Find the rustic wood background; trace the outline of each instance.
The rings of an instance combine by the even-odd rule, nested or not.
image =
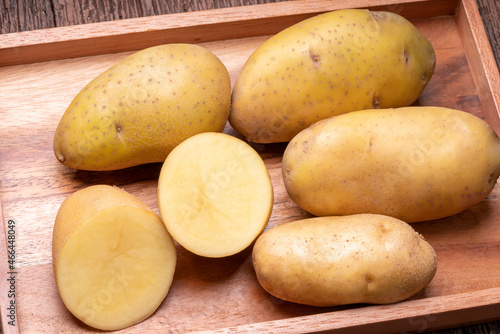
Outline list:
[[[0,33],[4,34],[16,32],[106,21],[174,13],[204,10],[216,8],[231,7],[274,2],[281,2],[277,0],[169,0],[165,1],[157,0],[52,0],[0,0]],[[498,66],[500,67],[500,0],[477,0],[478,7]],[[500,321],[431,332],[435,334],[460,334],[467,333],[500,334]]]

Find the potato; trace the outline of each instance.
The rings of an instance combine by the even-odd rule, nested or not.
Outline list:
[[[158,183],[158,202],[161,215],[168,230],[176,241],[188,250],[198,255],[208,257],[222,257],[235,254],[247,248],[265,228],[272,212],[273,202],[273,190],[269,174],[261,157],[251,146],[241,140],[226,134],[216,133],[202,133],[194,136],[183,142],[172,151],[163,164]]]
[[[492,190],[500,173],[500,139],[486,122],[471,114],[458,110],[436,107],[406,107],[397,109],[378,109],[358,111],[322,120],[301,132],[290,141],[284,153],[282,168],[284,183],[288,194],[300,207],[316,216],[345,215],[361,213],[374,213],[392,216],[408,222],[433,220],[453,215],[485,199]]]
[[[261,143],[286,142],[303,129],[321,119],[361,109],[400,107],[411,105],[421,94],[434,72],[435,56],[432,45],[410,22],[397,14],[356,9],[345,9],[322,14],[306,20],[284,30],[263,43],[251,56],[244,65],[235,83],[229,120],[233,127],[250,141]]]
[[[264,289],[274,296],[287,301],[315,306],[330,306],[359,303],[384,304],[397,302],[409,298],[425,287],[434,277],[437,267],[436,255],[431,245],[427,242],[406,223],[395,218],[373,214],[360,214],[349,216],[325,217],[310,218],[282,224],[268,230],[257,239],[253,251],[253,263],[258,280]]]
[[[54,151],[58,160],[68,167],[85,170],[115,170],[152,162],[163,162],[170,151],[182,141],[197,133],[212,131],[222,131],[226,125],[230,108],[230,100],[231,88],[229,75],[225,66],[217,57],[208,50],[200,46],[188,44],[169,44],[149,48],[132,54],[116,64],[87,84],[71,103],[59,122],[54,138]]]
[[[60,296],[67,309],[77,318],[89,326],[103,330],[117,330],[133,325],[145,319],[155,311],[167,295],[171,285],[176,264],[176,251],[174,243],[160,218],[147,206],[129,193],[115,187],[104,185],[96,185],[75,192],[63,201],[56,217],[53,232],[52,254],[54,274]]]

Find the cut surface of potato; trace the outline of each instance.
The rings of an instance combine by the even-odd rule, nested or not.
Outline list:
[[[149,317],[159,306],[166,296],[172,283],[176,262],[176,251],[174,242],[161,220],[155,213],[136,206],[124,205],[122,206],[111,206],[100,210],[88,218],[73,230],[63,242],[55,242],[56,245],[62,245],[61,249],[54,248],[54,271],[58,290],[64,304],[73,315],[89,326],[103,330],[119,330],[135,324]],[[56,217],[55,240],[62,236],[58,231],[64,227],[65,215]]]
[[[264,229],[269,219],[273,204],[273,190],[270,178],[263,160],[252,147],[240,139],[221,133],[203,133],[189,138],[174,149],[165,161],[160,174],[158,189],[158,198],[160,213],[165,224],[172,237],[184,247],[197,255],[209,257],[222,257],[236,254],[249,246]]]

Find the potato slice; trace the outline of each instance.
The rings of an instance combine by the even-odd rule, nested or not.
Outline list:
[[[198,255],[208,257],[222,257],[236,254],[249,246],[264,229],[270,217],[273,204],[273,190],[270,178],[265,165],[258,153],[249,145],[241,140],[226,134],[210,132],[196,135],[184,141],[172,151],[165,161],[160,174],[158,188],[158,196],[160,213],[168,230],[175,240],[188,250]]]
[[[55,277],[60,296],[68,310],[76,317],[91,327],[104,330],[118,330],[135,324],[145,319],[155,311],[166,296],[172,283],[176,260],[176,251],[174,243],[161,220],[152,210],[143,208],[145,205],[124,191],[110,186],[94,186],[77,192],[71,196],[61,205],[54,228],[53,256]],[[116,205],[115,200],[108,198],[121,198],[124,205]],[[98,207],[97,212],[92,215],[88,205]],[[76,225],[75,217],[85,218]],[[105,203],[111,203],[110,207],[105,207]],[[78,207],[79,203],[86,207]]]

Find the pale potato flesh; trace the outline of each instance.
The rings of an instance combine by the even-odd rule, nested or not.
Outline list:
[[[205,257],[220,257],[232,255],[241,251],[250,245],[263,230],[268,222],[273,207],[273,190],[269,175],[262,159],[253,148],[241,140],[225,134],[213,133],[198,134],[185,141],[172,151],[165,161],[160,174],[158,189],[158,197],[161,216],[168,230],[175,240],[191,252]]]
[[[115,186],[103,185],[94,185],[79,190],[68,196],[61,205],[55,218],[52,241],[52,261],[57,288],[65,305],[72,314],[88,325],[102,330],[115,330],[124,328],[145,319],[158,307],[170,288],[176,264],[176,250],[174,242],[161,220],[150,207],[128,192]]]
[[[52,244],[52,262],[54,266],[54,270],[56,270],[57,257],[67,238],[85,221],[98,212],[111,206],[132,206],[140,208],[153,213],[153,210],[134,196],[126,191],[115,186],[103,185],[94,185],[78,190],[67,197],[61,205],[57,213],[53,229]]]
[[[186,44],[166,44],[145,49],[132,54],[108,69],[85,86],[71,102],[61,119],[55,132],[53,145],[56,158],[65,165],[72,168],[87,170],[115,170],[152,162],[163,162],[170,151],[183,140],[197,133],[212,131],[221,132],[226,125],[230,107],[231,86],[228,72],[225,66],[212,52],[198,45]]]
[[[113,206],[100,211],[85,222],[67,238],[57,258],[56,282],[61,298],[70,312],[89,326],[104,330],[118,330],[142,321],[154,312],[165,298],[172,282],[176,261],[176,251],[173,241],[158,216],[141,208],[129,206]]]
[[[234,85],[229,121],[234,128],[249,140],[260,143],[287,142],[300,131],[321,119],[361,109],[399,107],[411,105],[421,94],[434,73],[436,60],[433,46],[414,25],[398,14],[386,12],[378,12],[356,9],[345,9],[322,14],[300,22],[276,34],[257,48],[244,65]]]
[[[264,289],[277,298],[296,303],[317,306],[331,306],[360,303],[381,304],[399,302],[412,296],[424,288],[433,278],[437,269],[437,258],[432,246],[427,242],[405,222],[391,217],[371,214],[362,214],[349,216],[310,218],[282,224],[267,230],[257,239],[253,251],[253,262],[259,283]]]
[[[375,213],[393,216],[407,222],[427,221],[451,216],[468,208],[485,199],[492,190],[500,174],[500,139],[487,123],[477,117],[465,112],[448,108],[430,107],[408,107],[402,108],[358,111],[334,117],[318,122],[294,137],[284,152],[282,169],[285,186],[290,197],[303,209],[317,216],[346,215],[362,213]]]

